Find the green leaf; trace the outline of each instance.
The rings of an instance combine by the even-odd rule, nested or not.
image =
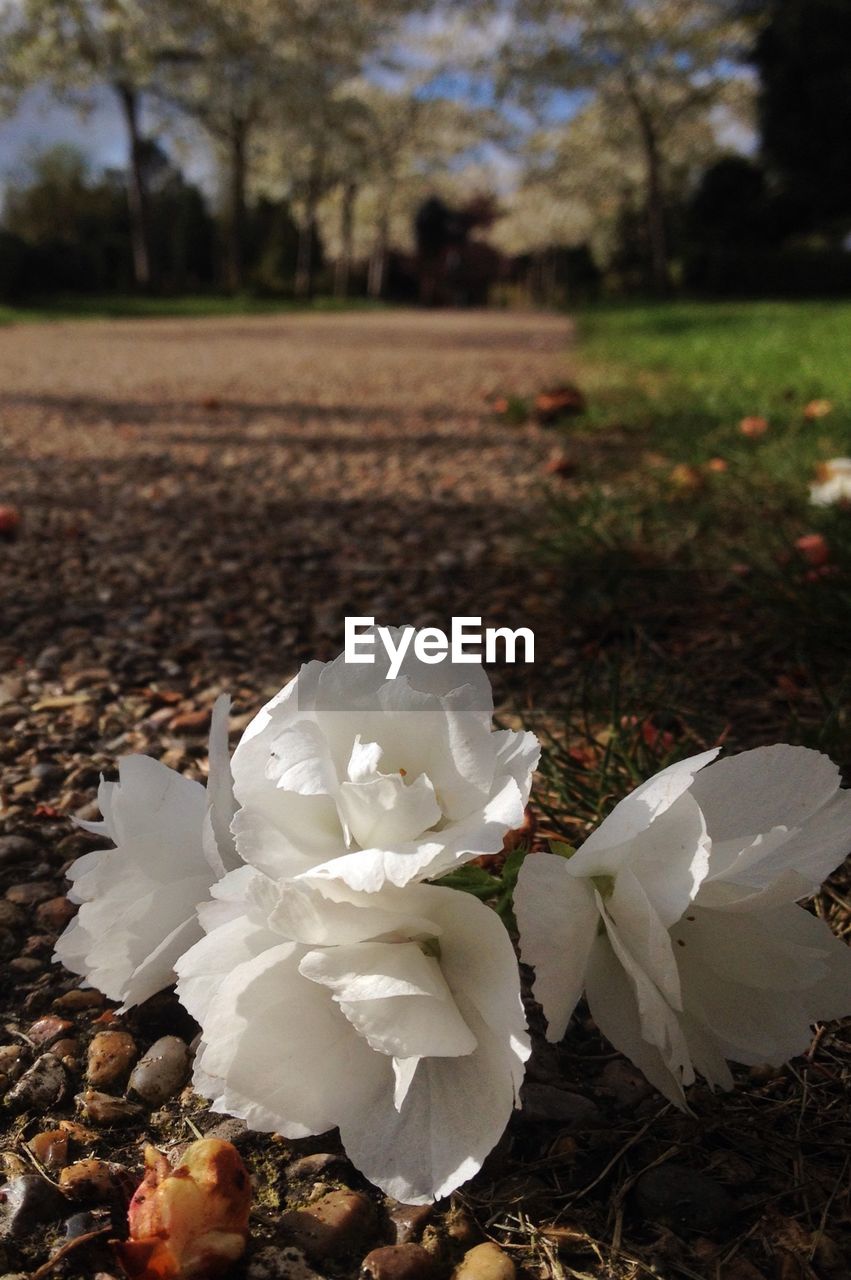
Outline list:
[[[450,872],[433,882],[437,886],[450,888],[469,893],[478,898],[484,900],[495,897],[500,893],[502,886],[502,881],[481,868],[472,866],[462,866]]]
[[[550,852],[555,855],[569,859],[576,851],[574,847],[560,840],[549,840],[549,846]]]

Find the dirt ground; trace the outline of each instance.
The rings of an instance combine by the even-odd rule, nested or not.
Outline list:
[[[209,708],[221,689],[234,694],[233,734],[303,660],[338,653],[346,614],[445,627],[454,613],[536,629],[536,665],[495,672],[498,703],[516,712],[553,710],[569,684],[572,655],[556,576],[529,556],[524,539],[546,515],[545,463],[554,443],[545,430],[497,422],[485,397],[500,391],[526,396],[566,376],[570,330],[564,318],[537,315],[386,313],[219,320],[61,323],[0,329],[0,499],[23,513],[20,535],[0,548],[0,950],[6,980],[0,1003],[0,1150],[7,1179],[31,1179],[13,1231],[0,1193],[0,1272],[31,1274],[66,1247],[49,1274],[67,1278],[117,1274],[106,1239],[121,1232],[127,1191],[138,1177],[144,1140],[166,1148],[212,1129],[236,1140],[254,1177],[257,1194],[251,1250],[237,1273],[253,1280],[311,1280],[299,1247],[319,1274],[350,1280],[377,1245],[419,1243],[402,1273],[372,1258],[369,1280],[444,1280],[471,1244],[494,1239],[529,1277],[702,1277],[731,1280],[841,1280],[851,1268],[846,1087],[851,1059],[849,1033],[831,1027],[818,1036],[809,1059],[782,1072],[752,1071],[732,1101],[693,1089],[693,1114],[674,1114],[582,1019],[563,1047],[536,1045],[523,1112],[475,1182],[431,1214],[414,1215],[373,1192],[346,1162],[332,1136],[300,1144],[246,1135],[184,1090],[159,1103],[124,1092],[131,1061],[166,1033],[190,1042],[195,1029],[168,995],[120,1020],[49,960],[55,936],[67,919],[62,871],[91,841],[71,827],[71,816],[94,817],[97,775],[129,751],[144,750],[195,776],[204,775]],[[93,1037],[106,1028],[133,1037],[129,1060],[101,1085],[108,1103],[80,1103]],[[63,1182],[62,1168],[86,1158],[102,1164]],[[323,1226],[298,1210],[322,1202]],[[505,1280],[505,1274],[482,1270],[464,1280]]]

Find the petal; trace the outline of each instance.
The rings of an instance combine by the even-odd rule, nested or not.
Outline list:
[[[514,909],[519,929],[522,961],[535,967],[534,993],[548,1021],[547,1038],[555,1043],[564,1036],[569,1020],[583,992],[587,964],[600,921],[592,885],[584,879],[576,879],[569,874],[567,859],[554,855],[541,853],[527,856],[522,865],[514,895]]]
[[[242,808],[235,815],[232,826],[239,855],[246,863],[275,879],[297,875],[332,858],[345,847],[335,804],[329,797],[305,797],[279,792],[280,804],[273,820],[267,811],[256,808]]]
[[[598,894],[598,907],[603,915],[608,940],[632,987],[637,1008],[641,1035],[644,1041],[656,1047],[665,1065],[677,1081],[687,1085],[693,1082],[694,1074],[687,1045],[677,1013],[659,990],[652,978],[646,973],[621,936],[617,927],[606,911]]]
[[[353,945],[308,952],[300,962],[299,971],[307,978],[328,987],[341,1010],[356,1029],[376,1051],[396,1057],[455,1057],[471,1053],[476,1048],[476,1040],[460,1014],[436,959],[426,956],[416,943],[367,942]]]
[[[240,865],[231,828],[236,809],[228,743],[230,700],[228,695],[222,694],[216,701],[213,708],[209,740],[209,772],[206,791],[207,809],[204,826],[203,845],[206,857],[216,875],[220,876]]]
[[[682,1008],[679,978],[670,936],[639,880],[628,866],[617,877],[612,894],[605,902],[605,918],[608,931],[614,929],[619,943],[629,954],[643,974],[647,976],[669,1005],[678,1010]],[[613,942],[616,952],[619,945]]]
[[[338,778],[324,735],[316,722],[306,718],[299,720],[283,729],[272,739],[270,753],[265,768],[266,777],[280,790],[295,792],[304,795],[332,795],[337,790]]]
[[[302,950],[293,944],[282,944],[246,961],[225,977],[205,1015],[202,1069],[206,1075],[223,1081],[222,1098],[231,1112],[244,1118],[252,1128],[285,1133],[322,1133],[337,1125],[346,1114],[360,1110],[379,1082],[392,1099],[393,1081],[391,1058],[373,1052],[341,1013],[327,989],[302,977],[297,968]]]
[[[572,859],[572,875],[597,874],[596,861],[602,851],[624,846],[649,827],[652,822],[673,805],[676,800],[693,785],[694,776],[718,755],[718,749],[713,749],[669,766],[643,783],[622,800],[583,844]]]
[[[280,944],[279,938],[244,915],[240,915],[213,930],[180,956],[175,966],[178,979],[177,994],[184,1007],[199,1024],[204,1024],[208,1011],[225,977],[245,962]]]
[[[628,858],[628,868],[637,879],[664,927],[668,927],[680,918],[688,905],[695,897],[709,869],[711,844],[703,814],[690,793],[686,792],[633,841]]]
[[[616,1049],[632,1061],[661,1094],[679,1107],[686,1109],[681,1075],[668,1066],[658,1048],[643,1037],[634,988],[606,938],[598,937],[592,949],[587,971],[586,992],[590,1013],[601,1032]]]
[[[389,1195],[408,1204],[423,1204],[446,1195],[474,1175],[501,1136],[515,1106],[514,1079],[523,1070],[514,1047],[498,1034],[491,1033],[472,1005],[467,1008],[461,1006],[463,1016],[479,1042],[476,1051],[464,1057],[425,1059],[419,1061],[399,1110],[395,1107],[396,1088],[381,1081],[360,1110],[347,1112],[340,1121],[340,1131],[347,1153],[358,1168]]]
[[[401,775],[388,776],[380,775],[367,781],[343,783],[338,792],[338,805],[342,820],[351,832],[354,839],[362,848],[388,848],[411,841],[439,822],[442,817],[431,781],[422,773],[409,784]]]
[[[713,846],[710,879],[728,879],[762,887],[786,870],[798,871],[815,887],[841,862],[851,846],[851,792],[839,790],[840,772],[827,756],[806,748],[780,744],[741,753],[712,765],[697,778],[692,793],[704,813]]]
[[[789,905],[759,915],[736,917],[751,930],[749,943],[743,931],[738,942],[743,966],[736,977],[729,948],[722,953],[731,916],[727,913],[704,911],[690,927],[700,934],[685,934],[686,946],[678,950],[684,999],[691,1016],[714,1037],[724,1057],[748,1064],[767,1062],[778,1066],[806,1050],[811,1040],[811,1024],[817,1020],[851,1011],[851,960],[847,947],[832,936],[828,928],[800,907]],[[771,987],[765,985],[768,971],[760,956],[770,937],[773,943]],[[800,986],[801,971],[809,975],[810,983]],[[716,957],[712,968],[706,961],[707,953]]]

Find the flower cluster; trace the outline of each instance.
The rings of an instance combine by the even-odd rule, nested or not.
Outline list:
[[[229,761],[226,699],[213,711],[207,791],[146,757],[121,760],[118,782],[101,784],[102,831],[116,847],[83,856],[70,872],[79,913],[57,944],[56,958],[128,1008],[176,980],[179,999],[201,1027],[193,1084],[217,1111],[243,1118],[252,1128],[298,1138],[338,1127],[350,1158],[372,1181],[400,1200],[419,1204],[447,1194],[474,1174],[499,1139],[517,1102],[530,1049],[514,946],[500,916],[448,875],[478,855],[498,853],[522,822],[540,747],[531,732],[494,730],[490,684],[480,664],[428,665],[411,655],[393,680],[380,650],[373,665],[310,662],[251,722]],[[828,758],[803,748],[776,745],[718,761],[714,750],[670,766],[625,798],[576,851],[556,844],[523,860],[514,897],[522,959],[535,970],[534,992],[558,1041],[583,995],[602,1033],[679,1106],[698,1071],[712,1086],[732,1087],[729,1062],[781,1064],[807,1047],[811,1022],[851,1013],[851,954],[823,922],[798,905],[836,867],[851,844],[851,797]]]
[[[373,665],[312,662],[257,714],[228,761],[225,700],[216,704],[211,731],[208,789],[145,757],[121,760],[118,783],[101,783],[103,822],[90,828],[111,838],[116,848],[87,854],[72,867],[72,898],[81,909],[57,945],[56,958],[128,1008],[179,978],[178,996],[202,1027],[193,1084],[220,1111],[243,1118],[254,1128],[300,1137],[338,1127],[352,1160],[378,1185],[411,1204],[447,1194],[476,1171],[502,1133],[518,1098],[529,1047],[514,948],[500,918],[487,906],[457,889],[426,884],[474,857],[501,851],[507,832],[521,826],[540,749],[532,733],[494,730],[491,687],[481,664],[429,665],[409,656],[393,680],[380,647]]]

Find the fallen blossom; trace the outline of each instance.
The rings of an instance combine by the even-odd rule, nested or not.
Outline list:
[[[839,772],[826,756],[808,749],[781,745],[749,751],[712,764],[716,751],[707,752],[667,768],[626,797],[571,857],[542,853],[525,859],[514,896],[523,960],[536,970],[534,991],[548,1019],[548,1038],[559,1041],[583,992],[600,1031],[671,1101],[684,1106],[684,1089],[699,1071],[712,1086],[732,1087],[728,1061],[780,1065],[809,1047],[812,1022],[851,1014],[851,952],[822,921],[797,905],[840,863],[851,845],[851,793],[841,790]]]
[[[247,1240],[251,1190],[248,1174],[236,1148],[229,1142],[207,1137],[191,1144],[173,1169],[167,1157],[149,1145],[145,1151],[145,1174],[131,1201],[128,1212],[129,1240],[115,1245],[124,1270],[134,1280],[203,1280],[223,1275],[242,1254]]]
[[[830,547],[824,536],[818,533],[810,533],[801,536],[795,540],[795,548],[805,561],[811,566],[819,568],[827,564],[830,558]]]
[[[741,434],[749,438],[758,438],[765,434],[769,428],[769,421],[764,417],[756,415],[744,417],[739,424],[739,430]]]
[[[831,413],[833,406],[830,400],[823,398],[819,398],[808,402],[803,411],[804,417],[809,420],[816,420],[824,417]]]
[[[253,1129],[299,1138],[338,1127],[349,1158],[374,1183],[404,1203],[424,1203],[446,1195],[474,1174],[502,1134],[516,1103],[529,1051],[515,953],[500,916],[475,898],[456,889],[419,884],[359,894],[340,880],[301,879],[276,883],[249,867],[225,877],[200,915],[209,935],[178,961],[178,997],[203,1029],[194,1072],[194,1089],[214,1102],[212,1110],[240,1117]]]
[[[174,961],[203,934],[196,916],[197,905],[208,898],[211,885],[238,862],[229,828],[234,809],[227,743],[229,698],[222,696],[215,705],[210,734],[210,770],[207,789],[148,756],[134,755],[119,760],[119,782],[101,781],[98,795],[103,821],[78,824],[113,841],[115,848],[92,851],[75,860],[67,874],[73,884],[67,896],[81,908],[58,940],[53,958],[127,1009],[145,1000],[174,981]]]
[[[810,487],[810,500],[816,506],[826,506],[836,504],[851,504],[851,458],[840,457],[829,460],[817,467],[816,480]]]
[[[240,806],[233,825],[242,859],[276,879],[320,867],[320,874],[343,878],[353,888],[375,891],[387,880],[397,885],[438,876],[477,855],[500,852],[506,832],[521,825],[540,748],[533,733],[492,730],[492,692],[483,664],[422,663],[409,645],[397,679],[390,679],[387,650],[376,644],[373,665],[346,664],[343,654],[330,663],[310,662],[249,724],[234,754],[232,765],[236,798]],[[389,629],[397,644],[402,631]]]

